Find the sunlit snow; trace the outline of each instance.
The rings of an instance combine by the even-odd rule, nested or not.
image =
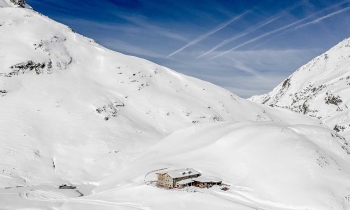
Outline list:
[[[183,75],[143,59],[114,52],[99,45],[92,40],[76,33],[71,29],[32,10],[28,5],[24,8],[15,5],[8,0],[0,0],[0,142],[0,209],[58,209],[62,210],[89,209],[228,209],[246,210],[253,209],[299,210],[350,209],[350,150],[346,138],[323,124],[321,120],[280,108],[266,106],[243,99],[226,90],[207,82]],[[227,192],[217,187],[201,189],[194,187],[170,190],[158,187],[153,183],[156,179],[155,170],[166,169],[193,168],[209,177],[220,179],[231,187]]]

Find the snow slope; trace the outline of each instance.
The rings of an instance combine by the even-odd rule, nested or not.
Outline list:
[[[152,206],[156,209],[164,209],[163,196],[168,198],[172,206],[165,209],[180,209],[179,204],[175,205],[177,198],[176,191],[160,190],[154,190],[151,185],[144,185],[143,180],[156,180],[154,173],[144,177],[147,172],[157,169],[193,167],[201,172],[205,176],[221,179],[232,186],[226,193],[218,189],[198,190],[208,196],[206,199],[212,199],[213,195],[222,199],[217,205],[216,209],[227,200],[232,202],[232,209],[237,203],[244,207],[255,207],[259,209],[306,209],[310,210],[349,209],[350,205],[348,200],[350,193],[349,184],[350,160],[349,147],[343,139],[339,138],[329,129],[311,125],[285,125],[273,122],[222,122],[196,125],[177,131],[152,147],[122,171],[113,175],[101,182],[100,186],[95,190],[96,195],[91,195],[91,199],[104,198],[108,200],[120,201],[124,199],[142,202],[144,206]],[[181,205],[199,207],[203,200],[202,195],[192,195],[192,201],[181,200]],[[63,206],[71,207],[74,203],[67,203]],[[86,205],[81,204],[81,208]]]
[[[299,69],[269,93],[259,96],[253,96],[250,100],[255,102],[277,107],[283,107],[299,113],[302,113],[321,120],[332,129],[349,139],[350,137],[350,85],[350,38],[344,40],[325,53],[317,57]]]
[[[242,99],[228,91],[207,82],[183,75],[148,61],[114,52],[99,45],[92,40],[77,34],[73,30],[34,11],[26,4],[23,8],[6,0],[0,0],[0,142],[0,207],[6,209],[192,209],[307,209],[348,208],[349,193],[347,188],[349,177],[349,163],[347,142],[314,119],[283,109],[269,107]],[[193,167],[208,175],[222,179],[231,185],[231,191],[226,193],[216,188],[195,193],[179,191],[166,191],[144,183],[144,178],[151,181],[155,176],[150,171],[167,167],[174,168]],[[69,191],[56,189],[63,184],[73,184],[79,188]]]
[[[68,210],[75,209],[197,209],[282,210],[306,210],[350,209],[350,173],[350,149],[346,142],[329,129],[313,125],[290,125],[277,122],[247,122],[240,122],[201,123],[177,131],[165,138],[143,153],[121,170],[102,180],[92,194],[82,197],[66,196],[64,191],[56,192],[52,189],[37,189],[33,190],[25,189],[20,193],[21,198],[16,194],[5,196],[13,200],[3,205],[9,208],[18,207],[20,203],[40,209],[53,208]],[[149,182],[156,179],[154,170],[167,168],[172,169],[185,167],[193,167],[200,171],[204,176],[223,180],[223,182],[230,185],[230,190],[225,192],[216,187],[208,189],[199,189],[169,190],[158,188]]]
[[[111,51],[97,44],[92,40],[75,33],[71,29],[48,18],[30,9],[9,6],[0,9],[0,47],[0,88],[2,96],[0,100],[0,133],[2,144],[1,152],[2,158],[0,165],[0,187],[49,183],[61,184],[66,182],[79,183],[95,182],[108,175],[111,170],[121,168],[135,157],[139,153],[176,130],[197,123],[239,120],[260,121],[280,121],[284,111],[278,111],[244,100],[221,88],[209,83],[177,73],[171,70],[145,60]],[[288,113],[291,123],[298,123],[306,121]],[[308,119],[311,124],[319,123]],[[7,1],[1,0],[3,6]]]

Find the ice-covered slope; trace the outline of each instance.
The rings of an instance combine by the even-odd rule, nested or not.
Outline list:
[[[350,38],[344,40],[328,51],[321,55],[315,58],[307,64],[303,66],[290,76],[283,82],[275,88],[272,92],[259,96],[254,96],[249,100],[256,102],[272,106],[286,108],[296,112],[308,115],[319,119],[340,134],[350,138],[350,49]]]
[[[27,8],[21,8],[6,0],[0,0],[0,45],[0,137],[2,145],[0,149],[0,188],[26,185],[74,183],[78,184],[97,181],[108,175],[112,171],[118,170],[131,161],[135,156],[174,131],[197,123],[225,121],[283,121],[283,116],[290,116],[287,123],[291,124],[300,123],[318,124],[318,121],[307,120],[287,111],[273,109],[244,100],[221,88],[209,83],[177,73],[171,70],[145,60],[111,51],[97,44],[92,40],[75,33],[71,29]]]

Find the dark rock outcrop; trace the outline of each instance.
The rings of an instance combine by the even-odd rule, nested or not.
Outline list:
[[[20,7],[24,8],[26,4],[25,0],[10,0],[12,3]]]
[[[21,73],[23,74],[29,71],[35,70],[36,74],[49,73],[50,73],[50,62],[48,63],[47,64],[38,62],[38,63],[35,62],[30,60],[30,61],[23,62],[18,64],[16,64],[10,67],[12,70],[12,72],[8,73],[0,73],[0,76],[10,77]],[[46,71],[45,69],[46,66]]]

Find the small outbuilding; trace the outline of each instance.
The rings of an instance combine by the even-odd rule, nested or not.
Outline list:
[[[194,183],[193,185],[200,188],[207,188],[211,187],[215,185],[221,185],[223,181],[211,178],[203,177],[198,177],[198,178],[193,179]]]

